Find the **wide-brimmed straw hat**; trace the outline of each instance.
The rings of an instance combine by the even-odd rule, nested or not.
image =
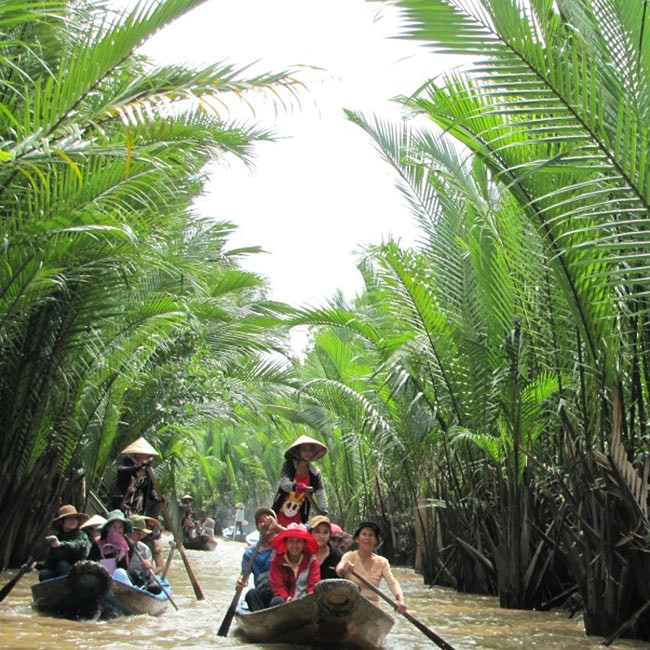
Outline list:
[[[234,507],[237,509],[244,509],[246,505],[241,502],[237,502]]]
[[[186,494],[181,497],[181,502],[188,501],[194,501],[193,497],[189,494]]]
[[[320,459],[326,455],[328,451],[327,446],[317,440],[305,435],[298,437],[286,451],[284,455],[286,459],[297,457],[299,457],[298,447],[304,444],[310,444],[316,446],[317,448],[311,460],[315,461]]]
[[[139,530],[144,532],[149,535],[152,532],[151,529],[147,528],[147,523],[145,517],[140,515],[131,515],[130,518],[133,530]]]
[[[158,452],[153,447],[144,437],[140,437],[131,443],[120,452],[126,455],[135,454],[139,454],[151,456],[159,456]]]
[[[89,514],[77,512],[76,507],[70,504],[67,504],[60,507],[57,512],[57,516],[52,520],[52,524],[53,524],[67,517],[75,517],[80,525],[90,518]]]
[[[305,548],[308,553],[315,554],[318,549],[318,545],[315,539],[307,530],[303,524],[291,523],[287,528],[279,533],[270,543],[276,551],[282,554],[287,554],[287,545],[286,540],[289,538],[296,538],[305,540]]]
[[[371,528],[374,532],[379,543],[382,537],[381,532],[379,526],[375,522],[369,521],[362,521],[357,528],[352,537],[355,541],[363,528]]]
[[[132,522],[127,518],[121,510],[117,509],[109,512],[106,516],[106,520],[105,524],[101,527],[102,532],[106,530],[110,525],[112,523],[116,521],[120,521],[123,523],[125,532],[130,533],[133,528]]]
[[[318,525],[322,524],[326,524],[332,532],[332,525],[330,520],[328,516],[324,515],[317,515],[312,518],[309,523],[309,527],[312,532]]]
[[[80,528],[84,529],[89,528],[100,528],[106,523],[106,519],[103,516],[95,514],[82,524],[81,523]]]

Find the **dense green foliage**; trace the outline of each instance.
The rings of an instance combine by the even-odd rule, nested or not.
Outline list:
[[[262,90],[293,92],[290,73],[246,79],[226,65],[194,71],[179,67],[156,68],[133,51],[151,33],[197,3],[167,0],[118,16],[74,2],[7,4],[0,9],[3,93],[0,97],[3,263],[0,278],[0,443],[3,477],[0,511],[10,525],[0,544],[3,565],[23,559],[26,545],[61,499],[83,503],[90,488],[107,497],[120,447],[142,434],[162,451],[157,470],[168,495],[191,491],[200,510],[231,524],[232,504],[267,505],[275,488],[284,450],[302,432],[325,441],[331,452],[320,461],[334,518],[349,528],[361,517],[376,518],[388,534],[383,551],[422,570],[425,581],[498,596],[503,607],[547,608],[577,594],[589,633],[650,639],[650,623],[636,612],[650,600],[647,425],[650,334],[648,327],[650,165],[650,8],[645,0],[400,0],[411,36],[440,51],[467,55],[467,64],[398,99],[409,119],[394,124],[349,110],[348,118],[366,133],[399,176],[399,185],[421,227],[421,245],[407,251],[392,241],[368,247],[359,265],[366,288],[350,305],[338,295],[320,309],[296,309],[266,301],[263,280],[242,269],[242,251],[228,251],[230,224],[194,217],[191,202],[201,190],[206,162],[227,154],[247,158],[255,141],[271,136],[252,127],[225,123],[213,109],[215,96]],[[287,361],[286,327],[311,325],[313,339],[304,361]]]
[[[197,0],[171,0],[167,2],[143,2],[119,15],[97,2],[4,3],[0,9],[2,94],[0,100],[2,223],[2,269],[0,277],[0,459],[3,481],[0,490],[0,507],[6,524],[0,545],[1,565],[23,557],[61,500],[84,501],[84,486],[101,492],[114,478],[113,464],[123,445],[141,435],[153,436],[171,470],[178,458],[174,446],[202,415],[230,420],[252,377],[271,372],[262,355],[285,344],[272,329],[284,307],[266,301],[263,280],[241,268],[241,256],[254,250],[228,251],[227,239],[233,225],[192,215],[192,200],[202,191],[206,163],[230,154],[248,161],[254,143],[271,135],[251,126],[223,121],[215,107],[231,94],[258,92],[291,93],[296,82],[289,72],[247,78],[230,66],[216,64],[197,71],[180,66],[155,67],[135,50],[157,30],[197,4]]]

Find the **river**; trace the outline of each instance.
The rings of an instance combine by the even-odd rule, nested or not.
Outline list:
[[[271,648],[275,650],[299,650],[300,646],[280,644],[266,645],[247,643],[236,634],[237,624],[234,620],[228,637],[218,637],[217,632],[234,594],[235,583],[245,545],[239,542],[221,540],[214,552],[187,551],[188,558],[206,599],[198,602],[177,552],[169,573],[178,612],[171,607],[162,618],[141,616],[124,618],[109,622],[74,622],[40,615],[32,609],[30,586],[37,578],[36,572],[27,574],[0,605],[0,648],[25,649],[166,648]],[[458,650],[503,650],[518,649],[571,650],[602,649],[601,637],[586,638],[581,619],[569,619],[564,612],[538,612],[499,609],[497,598],[455,593],[450,589],[426,587],[411,569],[394,568],[394,572],[404,591],[410,613]],[[408,650],[428,649],[437,647],[405,618],[396,614],[396,623],[383,645],[385,650]],[[633,648],[650,650],[650,643],[618,641],[611,649]],[[0,587],[4,585],[15,572],[0,573]]]

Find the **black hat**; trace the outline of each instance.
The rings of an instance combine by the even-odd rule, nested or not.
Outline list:
[[[380,541],[382,536],[379,526],[375,522],[369,521],[362,521],[357,528],[353,535],[353,539],[355,539],[359,536],[360,532],[363,528],[371,528],[374,532],[377,538],[378,542]]]

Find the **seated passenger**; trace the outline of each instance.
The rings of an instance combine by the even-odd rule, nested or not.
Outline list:
[[[39,576],[40,581],[68,574],[74,563],[87,558],[90,545],[87,535],[78,527],[90,517],[84,513],[78,513],[74,505],[64,505],[59,508],[56,518],[51,522],[56,534],[45,537],[49,544],[45,560],[36,563],[36,568],[40,569]]]
[[[144,517],[139,515],[132,515],[130,518],[132,525],[132,531],[128,536],[131,541],[129,555],[128,576],[134,585],[141,587],[154,594],[161,594],[162,588],[155,578],[153,572],[153,556],[150,548],[142,541],[146,536],[151,534],[152,531],[146,527],[146,521]]]
[[[355,576],[351,575],[352,570],[378,588],[383,577],[397,602],[398,610],[403,614],[406,610],[406,606],[401,588],[391,571],[390,565],[387,559],[374,553],[375,548],[380,538],[379,526],[373,522],[365,521],[360,524],[353,536],[359,550],[349,551],[344,554],[336,568],[336,573],[340,576],[349,579],[359,585],[362,596],[377,604],[380,596],[361,583]]]
[[[210,537],[214,537],[215,519],[208,517],[203,521],[200,532],[201,535],[206,535]]]
[[[278,524],[275,512],[269,508],[261,507],[255,513],[255,525],[260,534],[258,550],[251,568],[254,580],[254,587],[248,590],[245,595],[245,599],[250,611],[256,611],[268,607],[273,596],[269,581],[269,573],[273,548],[271,544],[272,540],[282,528]],[[237,583],[238,588],[242,589],[246,587],[248,582],[243,580],[243,576],[247,569],[255,549],[253,546],[249,546],[244,553],[242,559],[242,572],[239,577]]]
[[[132,532],[132,525],[121,510],[113,510],[106,515],[106,522],[101,528],[100,538],[94,542],[90,550],[89,559],[96,561],[104,567],[112,577],[117,568],[128,569],[129,559],[129,548],[127,540],[124,534]]]
[[[334,579],[339,577],[335,570],[342,554],[330,544],[332,530],[332,526],[328,516],[323,515],[319,515],[312,518],[310,522],[310,532],[318,544],[318,548],[315,555],[320,567],[320,573],[321,579]]]
[[[80,529],[85,532],[89,539],[90,544],[100,538],[101,532],[101,527],[106,523],[106,519],[99,515],[93,515],[86,521],[80,525]]]
[[[298,599],[312,593],[315,585],[320,579],[320,568],[315,556],[318,546],[313,536],[309,533],[304,525],[292,523],[275,537],[271,543],[275,551],[271,559],[269,578],[273,597],[271,601],[271,606]]]

